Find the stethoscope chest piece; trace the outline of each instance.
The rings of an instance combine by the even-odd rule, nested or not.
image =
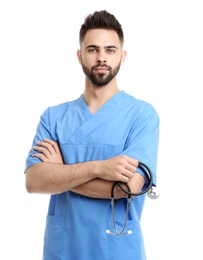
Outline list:
[[[158,189],[156,188],[158,187],[152,186],[147,192],[148,197],[151,199],[157,199],[159,197],[160,193]]]

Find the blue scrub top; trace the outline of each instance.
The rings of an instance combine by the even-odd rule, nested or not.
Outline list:
[[[82,96],[73,101],[47,108],[41,116],[33,142],[32,146],[36,145],[36,142],[48,138],[54,140],[59,144],[65,163],[70,164],[95,160],[102,160],[123,154],[133,157],[145,163],[151,168],[153,176],[153,184],[156,185],[156,169],[158,149],[159,131],[159,117],[156,111],[152,105],[144,101],[136,99],[124,91],[120,91],[105,103],[96,113],[92,115]],[[58,195],[51,195],[46,222],[44,241],[43,260],[121,260],[125,259],[132,260],[146,260],[145,251],[140,222],[145,199],[145,194],[132,199],[126,230],[132,230],[132,235],[116,236],[105,234],[107,229],[113,231],[111,206],[110,199],[97,199],[84,196],[68,191]],[[122,229],[125,216],[127,199],[120,199],[115,201],[115,216],[117,228]],[[41,162],[39,158],[33,158],[31,154],[36,153],[32,148],[28,155],[26,162],[25,170],[34,164]]]

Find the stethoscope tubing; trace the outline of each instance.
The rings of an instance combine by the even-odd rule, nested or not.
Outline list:
[[[144,175],[148,181],[147,185],[144,189],[137,193],[132,193],[130,187],[128,183],[124,183],[120,181],[118,181],[114,182],[114,183],[111,190],[111,197],[114,198],[114,190],[116,185],[118,185],[122,191],[128,194],[128,198],[130,198],[132,196],[139,196],[145,194],[152,186],[153,182],[153,178],[151,170],[145,163],[141,162],[138,163],[138,167],[144,174]],[[127,188],[128,189],[124,189],[124,184]]]
[[[135,197],[138,196],[142,195],[146,193],[151,189],[152,189],[153,182],[153,178],[151,170],[145,163],[141,162],[138,163],[138,168],[142,171],[148,182],[147,181],[147,185],[144,185],[144,190],[143,188],[140,192],[136,193],[131,192],[130,184],[118,181],[117,182],[116,180],[112,186],[111,192],[111,196],[112,216],[112,220],[113,224],[114,232],[109,231],[111,230],[106,230],[107,235],[108,234],[111,234],[115,236],[130,234],[132,234],[132,232],[131,230],[127,231],[125,231],[126,226],[128,217],[128,214],[130,206],[131,196]],[[128,194],[127,205],[126,214],[122,230],[120,231],[118,230],[116,226],[114,208],[115,208],[114,201],[114,190],[116,186],[117,185],[118,185],[122,191]],[[128,189],[124,189],[124,186],[128,187],[126,188]],[[155,195],[152,196],[150,196],[155,198]]]

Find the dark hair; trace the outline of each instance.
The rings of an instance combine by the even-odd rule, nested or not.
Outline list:
[[[113,14],[111,14],[105,10],[100,10],[102,11],[96,11],[92,14],[88,15],[85,19],[83,24],[81,26],[79,34],[79,43],[81,44],[88,30],[93,29],[104,29],[113,30],[117,32],[121,45],[123,45],[124,41],[124,36],[123,31],[121,25]]]

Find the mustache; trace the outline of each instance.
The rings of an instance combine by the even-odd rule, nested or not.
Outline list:
[[[110,69],[112,68],[104,63],[100,63],[96,65],[91,68],[94,69],[100,67],[104,67]]]

